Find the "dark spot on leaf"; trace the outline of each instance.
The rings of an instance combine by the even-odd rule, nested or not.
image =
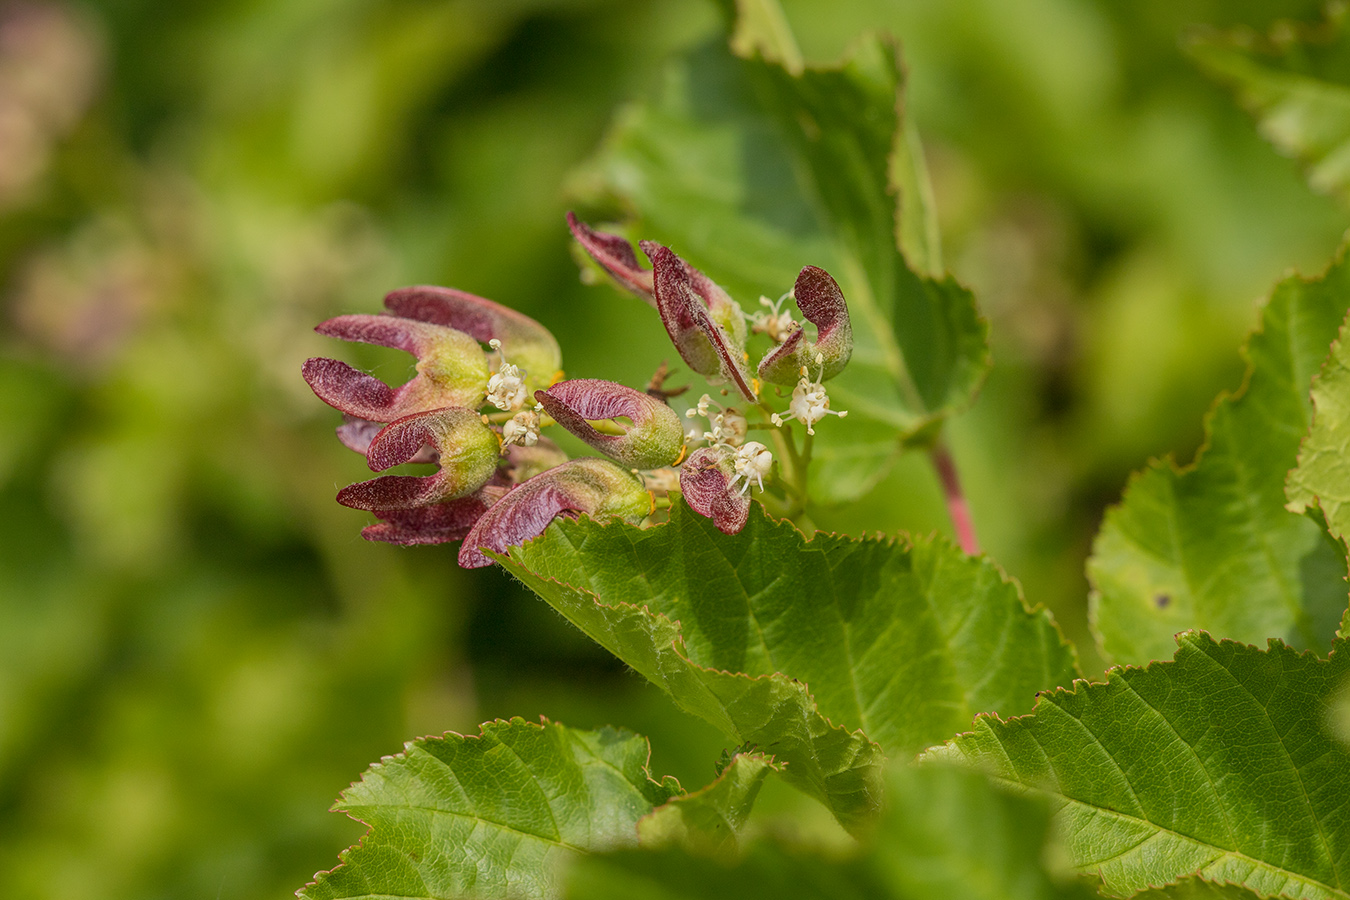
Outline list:
[[[1160,593],[1155,596],[1154,600],[1155,606],[1159,609],[1166,609],[1170,604],[1172,599],[1170,595],[1165,593]]]

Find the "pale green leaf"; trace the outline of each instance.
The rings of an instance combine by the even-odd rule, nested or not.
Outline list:
[[[643,848],[680,847],[695,855],[726,859],[735,858],[740,848],[740,835],[767,775],[778,767],[769,756],[753,752],[736,754],[714,782],[700,790],[673,798],[638,822],[638,834]]]
[[[1290,511],[1302,513],[1315,506],[1321,510],[1332,533],[1343,541],[1350,537],[1350,351],[1343,329],[1312,389],[1313,418],[1311,430],[1300,449],[1297,468],[1289,473],[1286,489]]]
[[[1100,873],[1108,890],[1121,896],[1197,873],[1208,880],[1240,884],[1259,893],[1313,899],[1350,897],[1350,754],[1324,728],[1326,707],[1350,671],[1345,642],[1327,660],[1271,641],[1268,651],[1191,631],[1181,636],[1174,661],[1110,671],[1107,682],[1042,695],[1033,715],[1006,721],[982,716],[974,731],[929,754],[936,758],[965,760],[1031,792],[1052,798],[1059,828],[1075,865],[1084,872]]]
[[[708,682],[748,677],[775,703],[800,691],[802,711],[832,741],[857,728],[895,757],[915,753],[966,727],[981,710],[1014,714],[1030,710],[1036,691],[1068,683],[1076,673],[1075,656],[1046,612],[1028,610],[1016,586],[986,559],[968,557],[942,539],[928,538],[907,542],[818,534],[809,541],[789,523],[773,521],[754,503],[747,525],[738,535],[724,535],[711,522],[676,503],[668,523],[645,529],[583,520],[557,520],[541,538],[516,549],[504,564],[564,615],[646,677],[666,689],[681,707],[710,721],[737,742],[751,741],[788,766],[784,777],[825,798],[845,825],[866,813],[877,798],[849,793],[838,799],[817,780],[807,745],[789,750],[773,735],[746,729],[770,715],[770,709],[745,703],[709,705]]]
[[[1345,556],[1315,521],[1286,510],[1284,486],[1312,417],[1308,390],[1350,305],[1350,267],[1342,254],[1321,278],[1309,280],[1294,276],[1279,284],[1262,312],[1260,327],[1243,348],[1248,367],[1244,386],[1236,395],[1219,397],[1206,419],[1206,442],[1192,466],[1179,470],[1169,462],[1156,462],[1132,479],[1120,504],[1107,513],[1087,569],[1095,590],[1090,611],[1104,651],[1117,662],[1136,663],[1171,656],[1173,634],[1196,627],[1249,643],[1275,635],[1298,647],[1325,650],[1347,605]]]
[[[1084,900],[1097,895],[1084,884],[1056,880],[1045,868],[1048,815],[1041,801],[994,790],[986,779],[971,773],[936,766],[920,768],[906,767],[892,775],[885,815],[862,849],[849,859],[827,858],[781,841],[755,840],[735,866],[716,866],[674,850],[661,852],[625,851],[584,858],[569,870],[566,895],[577,900],[728,900],[1033,900]]]
[[[1256,120],[1259,132],[1283,154],[1298,159],[1304,166],[1310,185],[1316,190],[1350,203],[1350,85],[1329,79],[1315,72],[1301,71],[1295,61],[1307,61],[1307,54],[1288,38],[1295,37],[1300,29],[1290,30],[1286,22],[1284,36],[1277,42],[1261,42],[1248,32],[1228,33],[1209,31],[1196,34],[1189,43],[1189,53],[1209,76],[1229,87]],[[1275,47],[1289,49],[1296,48],[1292,59],[1274,56]],[[1337,22],[1318,30],[1333,30],[1339,42],[1346,38]],[[1326,43],[1325,32],[1316,36],[1316,43]]]
[[[896,245],[901,240],[920,272],[940,272],[936,229],[918,139],[897,112],[903,78],[893,45],[871,38],[838,68],[808,69],[797,77],[769,62],[736,58],[722,45],[705,46],[670,69],[659,98],[622,113],[600,156],[589,165],[581,182],[595,198],[615,200],[637,217],[633,233],[662,240],[725,286],[751,312],[762,294],[775,298],[790,288],[802,265],[821,265],[838,280],[850,306],[856,344],[852,363],[829,384],[834,408],[849,410],[849,418],[818,429],[811,495],[820,503],[858,498],[880,479],[905,442],[929,440],[944,417],[967,406],[988,368],[987,329],[969,292],[949,277],[923,277],[907,266]],[[755,343],[751,363],[769,346]]]
[[[803,58],[782,8],[776,0],[735,0],[731,3],[724,0],[724,4],[734,6],[735,27],[731,39],[731,45],[738,55],[748,57],[759,55],[765,59],[777,63],[793,74],[800,73],[804,66]]]
[[[558,895],[558,867],[577,853],[637,844],[637,822],[680,790],[675,780],[652,781],[647,768],[649,749],[646,739],[618,730],[579,731],[554,723],[532,724],[520,719],[484,723],[480,736],[447,735],[410,741],[404,752],[375,764],[343,795],[334,807],[371,827],[361,843],[341,854],[342,864],[299,893],[304,900],[345,900],[349,898],[544,898]]]

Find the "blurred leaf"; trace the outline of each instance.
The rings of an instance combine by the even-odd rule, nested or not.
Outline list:
[[[804,65],[801,52],[778,0],[721,0],[721,5],[734,8],[729,12],[736,18],[730,45],[737,55],[748,58],[757,55],[770,62],[776,63],[792,74],[799,75]]]
[[[566,896],[594,900],[641,898],[653,900],[859,900],[927,900],[931,898],[969,898],[973,900],[1040,900],[1094,897],[1095,893],[1082,883],[1057,884],[1044,865],[1048,815],[1041,800],[997,791],[979,775],[939,766],[902,767],[890,777],[886,814],[862,851],[850,859],[827,859],[785,842],[762,840],[749,845],[745,858],[733,866],[714,865],[678,851],[624,851],[582,858],[568,872]]]
[[[1132,479],[1119,506],[1108,510],[1087,568],[1095,590],[1092,607],[1096,631],[1104,651],[1117,662],[1138,663],[1168,656],[1173,634],[1194,627],[1248,642],[1275,635],[1301,648],[1326,649],[1347,603],[1344,555],[1314,521],[1285,510],[1284,483],[1312,417],[1308,389],[1350,304],[1350,265],[1342,254],[1320,279],[1290,278],[1278,285],[1262,312],[1261,325],[1243,348],[1249,371],[1239,393],[1219,397],[1206,418],[1206,443],[1191,466],[1180,470],[1170,462],[1155,462]]]
[[[934,758],[967,760],[1014,784],[1053,799],[1060,828],[1076,868],[1100,874],[1108,890],[1121,896],[1196,873],[1207,879],[1241,884],[1257,891],[1301,898],[1345,897],[1350,877],[1350,753],[1322,728],[1324,709],[1350,670],[1345,642],[1339,641],[1329,659],[1298,653],[1273,639],[1267,651],[1193,632],[1182,634],[1174,661],[1111,671],[1106,682],[1043,694],[1033,715],[1006,721],[981,716],[973,732],[931,752]]]
[[[772,521],[756,503],[744,530],[730,537],[680,503],[673,506],[670,523],[645,529],[583,521],[558,520],[540,539],[513,550],[506,567],[592,637],[670,693],[681,707],[707,719],[738,741],[750,741],[786,764],[785,777],[824,799],[846,825],[876,800],[822,786],[794,754],[818,752],[806,746],[785,749],[801,737],[759,731],[772,710],[709,703],[707,682],[734,673],[755,677],[763,690],[781,682],[788,697],[804,686],[802,714],[847,729],[859,729],[894,757],[914,753],[966,727],[976,712],[994,710],[1013,715],[1030,710],[1036,691],[1069,682],[1077,672],[1073,653],[1046,612],[1028,610],[1017,588],[989,560],[969,558],[944,541],[930,537],[909,543],[818,534],[809,542],[789,523]],[[643,623],[638,637],[616,630],[635,618]]]
[[[987,330],[970,293],[952,279],[916,275],[896,248],[901,237],[925,272],[938,264],[928,203],[908,197],[926,183],[917,144],[897,112],[903,77],[894,45],[869,38],[838,68],[808,69],[798,77],[763,59],[738,59],[720,45],[707,46],[672,67],[660,98],[622,113],[602,153],[586,170],[582,183],[598,198],[616,200],[637,217],[635,233],[661,239],[726,286],[751,309],[760,295],[778,296],[804,264],[820,265],[837,278],[849,303],[856,343],[851,365],[829,384],[835,407],[849,410],[849,422],[822,429],[816,440],[811,495],[823,504],[860,497],[882,477],[904,441],[929,441],[941,420],[968,405],[988,366]]]
[[[523,898],[555,896],[556,866],[575,853],[636,843],[636,822],[680,790],[672,778],[653,782],[647,768],[649,749],[646,739],[611,728],[595,732],[572,730],[556,723],[533,724],[517,719],[484,723],[479,737],[452,734],[410,742],[404,752],[375,764],[333,807],[370,826],[362,843],[342,853],[342,866],[320,876],[299,894],[308,900],[386,896],[429,898]]]
[[[1345,542],[1350,535],[1350,431],[1347,426],[1350,415],[1350,351],[1343,332],[1332,346],[1331,353],[1312,387],[1313,416],[1311,430],[1299,449],[1298,466],[1289,473],[1287,484],[1288,508],[1295,513],[1303,513],[1313,506],[1320,508],[1333,535]]]
[[[50,432],[57,428],[64,408],[70,404],[71,387],[54,373],[43,368],[0,356],[0,419],[7,423],[0,435],[0,487],[4,486],[24,463],[32,464],[31,456],[50,438]]]
[[[737,753],[714,782],[700,790],[673,798],[638,822],[638,832],[642,846],[650,848],[677,846],[697,856],[734,857],[739,847],[740,834],[767,775],[780,767],[762,753]]]
[[[1316,190],[1350,203],[1350,82],[1350,69],[1342,69],[1338,81],[1328,80],[1325,75],[1298,71],[1289,59],[1274,59],[1259,46],[1260,42],[1247,30],[1224,32],[1209,30],[1194,33],[1186,48],[1205,74],[1229,87],[1256,120],[1260,133],[1283,154],[1295,158],[1304,166],[1309,183]],[[1310,36],[1310,28],[1299,28],[1286,22],[1280,24],[1275,46],[1290,49],[1290,44]],[[1336,18],[1313,38],[1320,42],[1332,41],[1344,45],[1346,35]]]

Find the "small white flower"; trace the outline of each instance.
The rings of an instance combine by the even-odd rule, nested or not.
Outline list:
[[[770,419],[775,426],[781,426],[794,418],[804,423],[808,434],[814,435],[814,425],[829,415],[836,415],[842,418],[847,416],[847,411],[836,411],[829,409],[830,401],[821,379],[823,375],[823,354],[818,353],[815,360],[822,368],[815,381],[811,380],[807,367],[803,366],[796,386],[793,391],[789,406],[789,414],[785,416],[773,414]]]
[[[776,301],[770,301],[767,297],[761,296],[759,301],[768,311],[757,313],[752,316],[752,330],[757,333],[765,333],[776,343],[781,344],[799,327],[792,317],[789,311],[782,309],[784,303],[794,295],[790,292],[783,295]]]
[[[489,378],[486,387],[486,399],[499,410],[512,411],[520,409],[525,403],[529,395],[523,377],[525,373],[516,366],[505,361],[504,355],[501,351],[501,341],[492,338],[488,344],[499,353],[501,361],[498,371]]]
[[[748,433],[749,423],[745,416],[733,408],[727,408],[712,420],[712,432],[715,436],[716,442],[723,443],[736,447],[742,446]]]
[[[538,442],[540,431],[540,419],[538,411],[541,407],[536,406],[534,410],[522,410],[503,425],[503,438],[502,447],[503,451],[514,443],[526,447],[534,446]]]
[[[713,445],[741,446],[748,432],[749,424],[745,416],[733,407],[723,407],[705,393],[699,400],[697,407],[689,409],[686,413],[686,417],[692,419],[700,417],[708,418],[710,430],[700,433],[696,427],[687,432],[686,436],[689,441],[705,440]],[[716,412],[711,411],[714,406],[719,410]]]
[[[749,441],[737,449],[733,461],[734,475],[728,487],[732,488],[743,479],[740,494],[748,493],[753,481],[760,491],[764,490],[763,476],[769,473],[773,463],[773,455],[764,444],[756,441]]]

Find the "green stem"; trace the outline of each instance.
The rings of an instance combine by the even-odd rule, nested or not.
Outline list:
[[[790,432],[784,428],[770,425],[772,437],[780,460],[780,468],[784,458],[788,461],[795,476],[798,459],[795,444],[792,440]],[[771,418],[775,412],[765,403],[761,401],[757,405],[766,417]]]

